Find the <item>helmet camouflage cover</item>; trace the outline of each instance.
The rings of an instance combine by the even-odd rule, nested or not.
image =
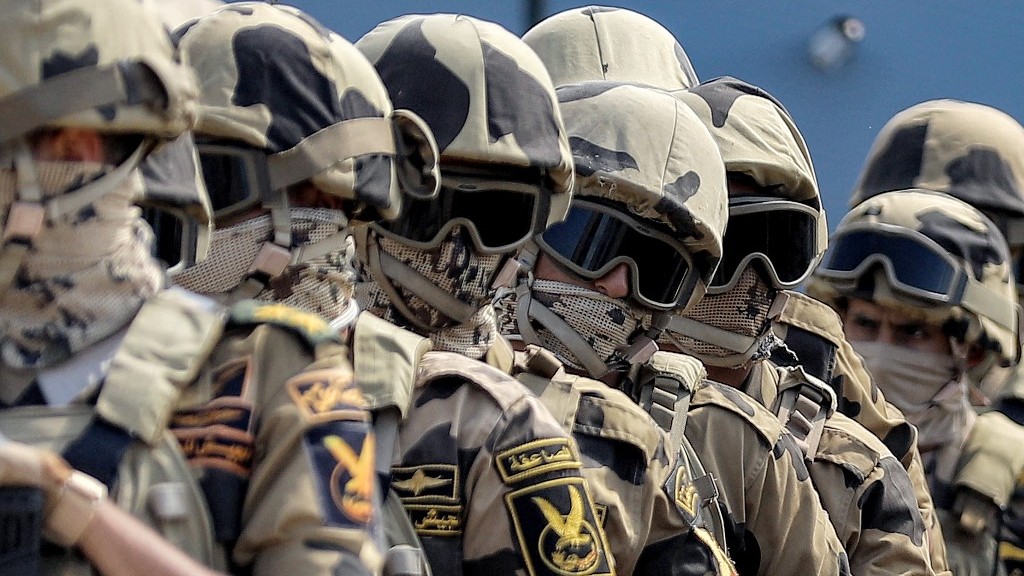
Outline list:
[[[195,118],[195,82],[193,74],[178,62],[169,36],[156,15],[135,1],[119,0],[108,10],[92,10],[92,3],[82,0],[5,0],[0,25],[6,44],[20,49],[5,51],[0,79],[0,142],[7,142],[42,127],[73,127],[94,129],[103,132],[146,134],[171,138],[190,128]]]
[[[651,18],[628,9],[602,6],[588,6],[570,9],[546,18],[524,34],[523,40],[534,49],[546,66],[556,87],[580,82],[604,80],[642,84],[665,90],[687,89],[698,83],[697,76],[685,51],[670,31]]]
[[[385,84],[395,106],[407,108],[422,116],[436,137],[442,171],[475,170],[501,174],[530,173],[543,176],[547,189],[552,193],[549,223],[564,218],[573,182],[572,161],[554,91],[546,69],[535,53],[515,35],[497,24],[462,15],[433,14],[403,16],[380,24],[361,38],[356,45],[373,63]]]
[[[898,113],[882,127],[872,146],[850,200],[851,207],[879,193],[893,190],[920,188],[948,193],[983,211],[995,221],[1011,246],[1024,246],[1024,128],[1008,114],[986,105],[949,99],[941,99],[920,103]]]
[[[586,82],[559,88],[558,93],[573,151],[577,175],[577,198],[602,198],[623,203],[634,215],[666,225],[677,239],[687,247],[703,282],[693,299],[700,298],[722,255],[722,239],[728,215],[725,175],[720,154],[707,130],[694,113],[669,94],[652,88],[609,82]]]
[[[201,79],[201,99],[196,137],[259,148],[267,152],[271,189],[276,190],[308,179],[323,192],[357,202],[353,209],[369,209],[358,218],[394,217],[400,208],[399,177],[409,173],[405,162],[417,153],[424,160],[414,171],[423,182],[405,181],[406,191],[432,194],[436,186],[431,138],[416,116],[394,112],[385,90],[373,68],[351,44],[297,9],[258,2],[231,3],[208,15],[188,23],[177,31],[182,54]]]
[[[862,281],[839,282],[824,276],[822,269],[818,270],[808,287],[809,294],[835,306],[839,296],[855,296],[900,309],[932,323],[941,324],[948,319],[966,321],[962,336],[955,334],[958,339],[995,352],[1000,356],[1003,364],[1016,362],[1018,355],[1018,309],[1007,244],[994,223],[977,210],[960,200],[944,194],[918,189],[887,192],[869,198],[852,209],[839,224],[835,232],[835,237],[856,228],[895,230],[904,234],[919,235],[930,240],[956,262],[958,268],[982,285],[971,294],[975,302],[972,306],[947,304],[913,297],[891,288],[889,279],[874,266],[861,272],[875,274],[867,294]]]

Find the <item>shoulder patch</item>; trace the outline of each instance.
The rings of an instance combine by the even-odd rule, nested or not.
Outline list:
[[[581,469],[582,465],[573,448],[568,438],[546,438],[532,441],[499,453],[495,458],[495,463],[503,481],[507,484],[511,485],[536,476],[560,470],[575,469]]]
[[[233,325],[242,325],[267,324],[287,329],[300,336],[313,347],[328,341],[341,342],[341,338],[337,331],[332,329],[326,321],[318,316],[284,304],[266,303],[250,300],[244,300],[231,307],[229,323]]]
[[[861,427],[840,414],[836,414],[826,421],[816,459],[827,461],[845,468],[858,477],[862,483],[878,464],[883,454],[889,451],[865,428]]]
[[[607,552],[608,546],[594,511],[594,506],[584,480],[578,477],[565,477],[551,480],[510,492],[505,497],[526,563],[527,573],[533,576],[609,575],[613,573]]]
[[[327,426],[318,426],[307,431],[303,439],[303,445],[313,466],[316,490],[327,524],[344,527],[364,527],[378,522],[374,501],[377,485],[374,457],[375,450],[374,437],[367,423],[354,421],[336,421]]]
[[[746,422],[763,437],[769,446],[774,446],[783,434],[783,428],[777,417],[766,408],[753,399],[739,391],[724,384],[710,381],[706,381],[695,390],[691,400],[690,411],[708,407],[716,408],[735,415]]]
[[[352,373],[348,370],[334,368],[307,371],[299,374],[288,380],[286,385],[289,396],[307,420],[318,422],[323,422],[341,419],[351,419],[362,420],[366,418],[365,405],[361,391],[354,382]]]

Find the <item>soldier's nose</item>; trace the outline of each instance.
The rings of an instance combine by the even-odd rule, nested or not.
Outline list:
[[[629,267],[624,263],[620,263],[604,275],[592,282],[596,290],[612,298],[624,298],[628,296],[630,291],[629,274]]]

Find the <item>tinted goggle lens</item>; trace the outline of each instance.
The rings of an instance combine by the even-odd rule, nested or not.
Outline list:
[[[257,150],[218,145],[197,143],[203,177],[211,200],[215,218],[219,218],[236,213],[257,205],[269,194],[269,176],[267,172],[265,153]]]
[[[822,271],[849,275],[856,271],[870,258],[883,258],[888,261],[891,267],[889,271],[895,281],[909,288],[938,296],[950,296],[957,283],[959,272],[955,265],[937,252],[935,248],[920,240],[906,235],[880,233],[868,230],[855,230],[836,236],[821,265]]]
[[[379,226],[385,231],[416,243],[427,244],[437,241],[438,237],[451,221],[458,219],[471,223],[475,229],[483,248],[495,249],[512,247],[528,239],[532,233],[537,220],[538,194],[519,191],[495,189],[479,189],[471,191],[442,187],[435,198],[428,200],[404,198],[401,214],[395,220],[379,222]]]
[[[632,264],[634,289],[641,301],[658,307],[674,307],[680,298],[690,270],[689,258],[683,248],[662,237],[645,233],[639,224],[614,212],[595,209],[576,202],[571,208],[566,219],[549,227],[539,238],[541,244],[557,255],[557,259],[585,278],[599,278],[619,262],[626,261]]]
[[[153,255],[167,264],[168,269],[172,269],[193,264],[195,260],[193,238],[189,238],[189,229],[178,215],[158,208],[150,207],[143,207],[143,216],[153,230],[155,238],[152,250]]]
[[[799,283],[808,272],[814,261],[817,251],[817,215],[796,203],[781,207],[777,205],[763,210],[731,210],[727,231],[723,239],[723,257],[711,283],[711,287],[727,286],[734,277],[739,268],[747,263],[751,254],[763,254],[771,264],[779,282],[785,286]]]

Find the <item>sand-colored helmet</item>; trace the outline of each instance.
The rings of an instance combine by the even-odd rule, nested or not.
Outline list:
[[[368,221],[396,216],[401,208],[401,192],[430,196],[437,190],[433,144],[428,131],[416,115],[394,110],[379,77],[363,56],[348,42],[296,8],[257,2],[230,3],[199,19],[186,23],[176,33],[184,60],[196,70],[201,90],[196,140],[205,163],[214,157],[232,159],[231,165],[248,165],[251,177],[235,186],[208,184],[218,218],[256,203],[277,204],[288,186],[309,180],[321,192],[344,199],[349,217]]]
[[[564,11],[546,18],[524,34],[523,39],[534,49],[546,66],[556,87],[580,82],[603,80],[647,85],[664,90],[688,89],[699,82],[689,58],[673,34],[658,22],[640,13],[628,9],[603,6],[588,6]]]
[[[758,190],[755,196],[730,194],[730,220],[735,234],[726,234],[722,264],[709,290],[713,294],[730,289],[750,262],[759,259],[775,289],[790,288],[802,282],[810,273],[827,247],[827,226],[810,153],[790,114],[778,100],[760,88],[731,77],[722,77],[705,82],[689,90],[673,93],[697,113],[719,146],[729,179],[744,178]]]
[[[941,193],[915,189],[886,192],[872,197],[854,207],[841,221],[832,237],[832,247],[816,271],[808,288],[808,293],[836,307],[841,297],[855,297],[904,310],[909,314],[945,328],[953,338],[996,355],[1001,365],[1009,365],[1019,358],[1019,313],[1007,245],[996,225],[979,211],[962,201]]]
[[[1001,230],[1011,248],[1024,248],[1024,127],[1008,114],[986,105],[949,99],[921,102],[896,114],[881,129],[872,146],[850,198],[851,207],[885,191],[919,188],[947,193],[968,203],[989,216]]]
[[[396,107],[405,107],[420,115],[434,133],[440,153],[440,166],[447,183],[455,175],[483,175],[541,185],[538,192],[551,206],[542,224],[562,220],[568,205],[573,179],[571,156],[551,81],[541,61],[523,41],[500,25],[461,14],[407,15],[381,23],[357,41],[356,46],[373,62]]]
[[[652,300],[668,308],[685,308],[702,297],[722,255],[722,239],[727,219],[727,196],[722,159],[707,130],[693,112],[670,95],[661,91],[636,85],[606,82],[588,82],[559,88],[558,94],[573,152],[577,175],[576,201],[608,201],[620,204],[634,217],[652,224],[649,228],[660,229],[682,247],[689,260],[691,278],[675,299],[641,298],[641,302],[650,306]],[[634,291],[643,296],[645,282],[642,271],[634,271]],[[674,274],[658,269],[656,275],[668,279]]]

